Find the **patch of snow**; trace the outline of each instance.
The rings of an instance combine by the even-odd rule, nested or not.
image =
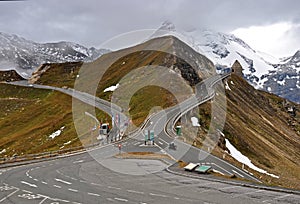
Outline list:
[[[226,80],[225,85],[225,89],[232,91],[231,90],[231,89],[228,84]]]
[[[233,85],[235,85],[233,81],[229,82]]]
[[[119,83],[117,84],[112,86],[105,89],[104,92],[113,91],[114,91],[119,87]]]
[[[246,165],[250,168],[261,173],[268,175],[275,178],[279,178],[279,176],[269,173],[267,171],[260,168],[254,165],[249,158],[244,155],[231,144],[228,139],[225,138],[226,143],[225,144],[228,149],[229,149],[230,153],[230,155],[238,161]]]
[[[281,80],[283,81],[277,81],[278,84],[282,86],[286,85],[285,84],[285,80]]]
[[[270,93],[272,89],[271,88],[271,87],[268,87],[267,89]]]
[[[64,143],[64,145],[67,145],[71,143],[71,141],[67,141],[69,142]]]
[[[0,153],[1,154],[6,153],[6,149],[3,149]]]
[[[191,117],[191,121],[193,126],[196,127],[200,127],[199,121],[198,118],[194,117]]]
[[[62,127],[58,130],[52,133],[49,137],[52,139],[53,139],[61,134],[63,130],[65,127],[64,125],[63,127]]]

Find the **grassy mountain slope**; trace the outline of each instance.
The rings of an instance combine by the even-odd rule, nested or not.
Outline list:
[[[72,113],[72,101],[71,97],[58,92],[46,90],[42,90],[25,87],[21,87],[5,84],[0,84],[0,152],[3,152],[0,157],[8,157],[14,155],[19,155],[45,152],[74,147],[81,146],[84,141],[79,139],[74,127]],[[90,135],[89,130],[94,123],[94,121],[83,115],[82,121],[90,122],[90,126],[87,127],[88,136]],[[60,128],[64,127],[60,135],[52,139],[49,136],[56,131],[62,129]],[[99,119],[107,120],[105,119],[109,117],[103,113],[98,111]]]
[[[251,86],[243,79],[236,75],[232,74],[230,78],[226,79],[225,82],[229,88],[225,89],[227,100],[227,109],[225,126],[223,132],[225,136],[234,146],[251,160],[253,164],[271,173],[279,176],[279,179],[273,178],[264,174],[261,174],[246,167],[250,171],[267,183],[300,189],[299,183],[300,179],[300,164],[300,105],[288,101],[275,95],[264,92],[255,89]],[[211,102],[209,102],[200,106],[200,126],[197,140],[197,146],[201,146],[201,142],[206,134],[210,122]],[[242,165],[227,154],[224,142],[225,142],[221,135],[219,145],[214,151],[215,154],[222,158],[225,153],[225,159],[242,168]],[[290,111],[293,106],[295,111]]]

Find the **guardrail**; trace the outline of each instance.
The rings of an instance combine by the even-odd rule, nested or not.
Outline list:
[[[215,95],[215,91],[216,90],[212,89],[212,92],[208,95],[202,99],[197,99],[197,102],[191,105],[183,110],[181,108],[181,111],[174,117],[170,118],[167,123],[165,127],[166,132],[171,136],[176,134],[174,132],[174,127],[180,118],[190,110],[196,107],[201,104],[206,102],[212,99]],[[232,72],[221,75],[217,75],[213,77],[217,78],[211,82],[207,85],[209,85],[208,89],[211,89],[215,84],[231,75],[231,73]],[[170,131],[171,129],[171,133]]]

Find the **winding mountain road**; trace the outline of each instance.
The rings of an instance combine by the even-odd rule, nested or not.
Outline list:
[[[77,153],[67,157],[21,166],[0,169],[0,203],[33,203],[44,204],[71,203],[75,204],[82,203],[124,203],[145,204],[156,203],[160,204],[179,203],[286,203],[297,203],[300,199],[299,194],[280,189],[256,188],[245,187],[243,182],[230,183],[213,179],[207,179],[204,175],[194,178],[187,176],[170,173],[165,170],[173,161],[169,159],[162,160],[122,159],[114,157],[120,152],[115,143],[100,146],[82,153]],[[153,115],[147,120],[143,127],[145,129],[152,129],[157,133],[154,146],[145,146],[142,130],[138,131],[130,138],[122,142],[122,151],[129,152],[140,151],[163,152],[168,154],[175,159],[182,159],[186,161],[211,165],[215,169],[225,174],[235,174],[240,177],[256,181],[257,179],[240,169],[202,150],[192,147],[173,136],[173,127],[182,112],[188,111],[196,106],[213,98],[215,93],[212,87],[227,76],[215,76],[205,81],[207,93],[201,94],[196,92],[196,99],[184,101],[181,106],[175,106]],[[40,88],[56,90],[70,95],[86,103],[94,106],[110,114],[112,110],[122,114],[122,110],[118,107],[113,108],[109,102],[98,99],[85,93],[77,92],[73,90],[37,85],[33,85],[34,88]],[[171,142],[175,142],[178,150],[170,150],[167,145]],[[23,82],[19,82],[14,85],[30,86]],[[196,89],[200,91],[204,87],[200,85]]]

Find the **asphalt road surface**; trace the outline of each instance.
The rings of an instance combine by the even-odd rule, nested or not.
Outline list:
[[[300,198],[298,194],[280,192],[251,188],[214,181],[210,181],[200,178],[195,179],[169,173],[163,170],[175,160],[168,159],[164,161],[153,160],[119,159],[114,156],[120,152],[116,144],[106,144],[88,152],[50,161],[12,168],[4,168],[0,170],[0,203],[50,203],[54,204],[61,203],[145,203],[157,203],[161,204],[168,203],[293,203],[299,203]],[[122,143],[122,151],[128,152],[143,151],[166,153],[175,159],[182,159],[186,161],[211,165],[215,169],[227,175],[234,174],[240,177],[255,181],[259,181],[246,172],[222,160],[211,155],[204,151],[190,146],[174,137],[170,136],[173,126],[179,113],[177,107],[172,107],[156,114],[149,118],[144,127],[153,130],[157,133],[154,146],[144,146],[144,136],[141,131]],[[218,75],[206,81],[206,92],[201,91],[197,93],[197,101],[187,100],[181,110],[188,111],[194,107],[214,97],[213,85],[222,79]],[[46,88],[61,91],[79,99],[88,104],[93,105],[111,114],[112,107],[109,103],[84,93],[74,92],[73,90],[50,87]],[[177,146],[176,150],[168,149],[169,142],[174,142]],[[123,112],[115,106],[114,111]],[[38,85],[33,85],[37,88],[45,88]],[[199,89],[204,88],[199,85]]]
[[[60,159],[23,166],[11,168],[1,169],[0,181],[0,203],[6,204],[11,203],[32,204],[30,203],[44,204],[71,203],[75,204],[82,203],[119,203],[150,204],[155,203],[160,204],[179,203],[177,204],[187,203],[185,204],[193,203],[197,204],[202,203],[286,203],[299,203],[300,197],[299,195],[250,188],[201,179],[197,179],[171,174],[163,170],[147,175],[130,175],[113,171],[101,165],[92,158],[89,153],[83,153]],[[151,160],[138,160],[139,168],[143,169],[154,170],[163,165]],[[100,154],[107,155],[107,159],[112,157],[110,155],[114,154],[117,148],[112,145],[93,150],[93,155]]]

